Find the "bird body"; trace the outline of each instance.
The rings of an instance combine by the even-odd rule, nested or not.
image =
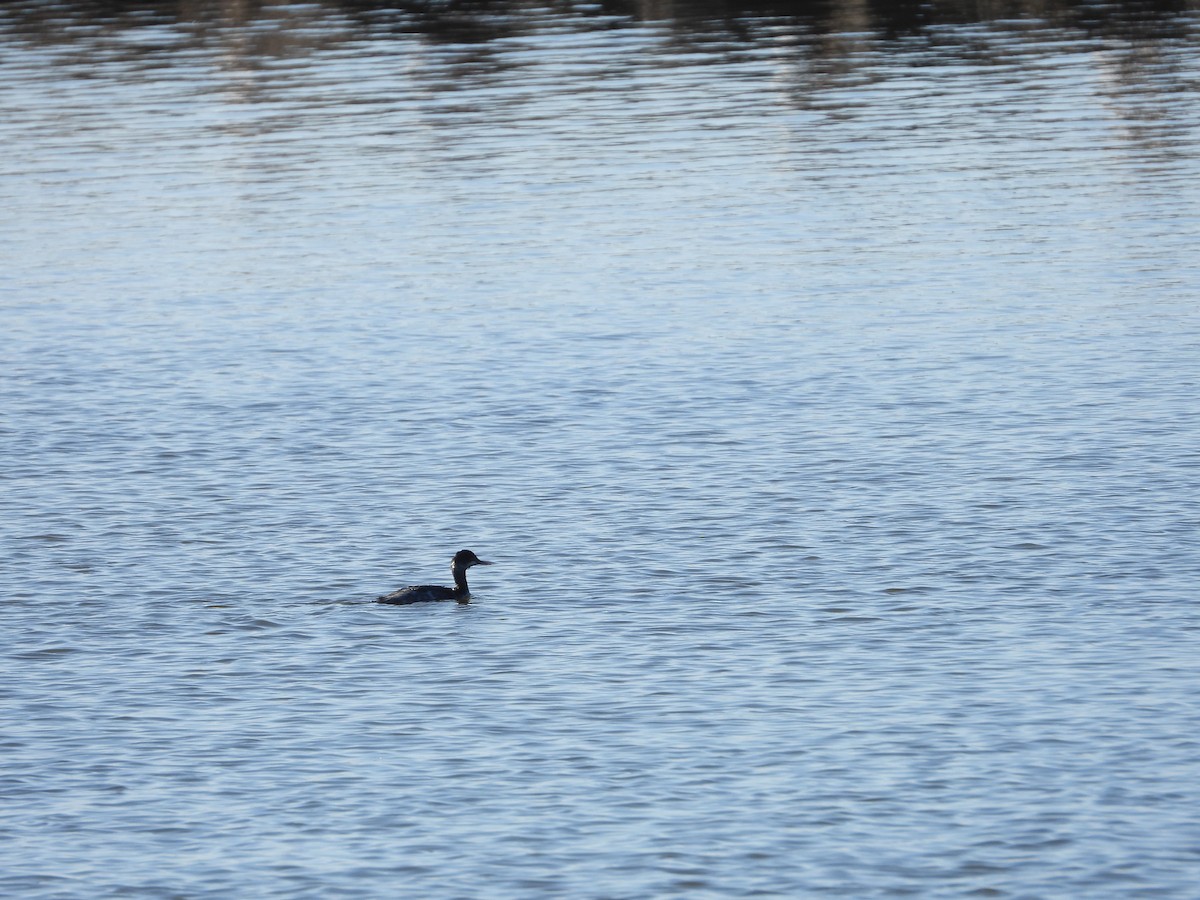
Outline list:
[[[376,602],[394,605],[405,605],[422,602],[451,600],[466,603],[470,595],[466,577],[466,569],[476,565],[491,565],[491,563],[478,558],[472,551],[464,549],[455,554],[452,560],[451,569],[455,585],[453,588],[436,585],[419,585],[406,587],[378,597]]]

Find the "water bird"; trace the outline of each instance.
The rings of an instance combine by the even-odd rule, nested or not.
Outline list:
[[[430,601],[456,600],[465,603],[469,597],[469,589],[466,576],[466,569],[478,565],[491,565],[491,562],[480,559],[471,550],[463,549],[454,555],[451,565],[451,570],[455,586],[451,588],[437,585],[425,585],[409,586],[378,597],[376,602],[388,604],[401,605]]]

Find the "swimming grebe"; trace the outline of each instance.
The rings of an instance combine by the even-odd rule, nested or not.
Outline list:
[[[476,565],[489,565],[493,563],[478,558],[472,551],[465,549],[455,554],[452,561],[451,569],[455,585],[454,588],[432,585],[409,586],[376,598],[379,603],[402,605],[428,601],[456,600],[465,603],[470,595],[466,577],[466,569]]]

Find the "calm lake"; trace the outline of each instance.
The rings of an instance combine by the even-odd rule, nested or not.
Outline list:
[[[12,2],[0,7],[0,895],[16,898],[729,898],[1197,898],[1200,868],[1200,2],[562,2]],[[382,606],[374,596],[411,583],[450,584],[449,558],[466,547],[495,564],[471,570],[472,602]]]

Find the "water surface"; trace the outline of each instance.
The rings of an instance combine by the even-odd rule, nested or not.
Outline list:
[[[0,645],[0,891],[18,897],[951,897],[1194,897],[1200,866],[1197,564],[1200,173],[1200,16],[1194,4],[907,6],[197,4],[12,3],[0,10],[0,330],[0,570],[4,623]],[[375,606],[373,596],[410,582],[447,582],[449,556],[467,546],[497,565],[473,572],[470,605]]]

